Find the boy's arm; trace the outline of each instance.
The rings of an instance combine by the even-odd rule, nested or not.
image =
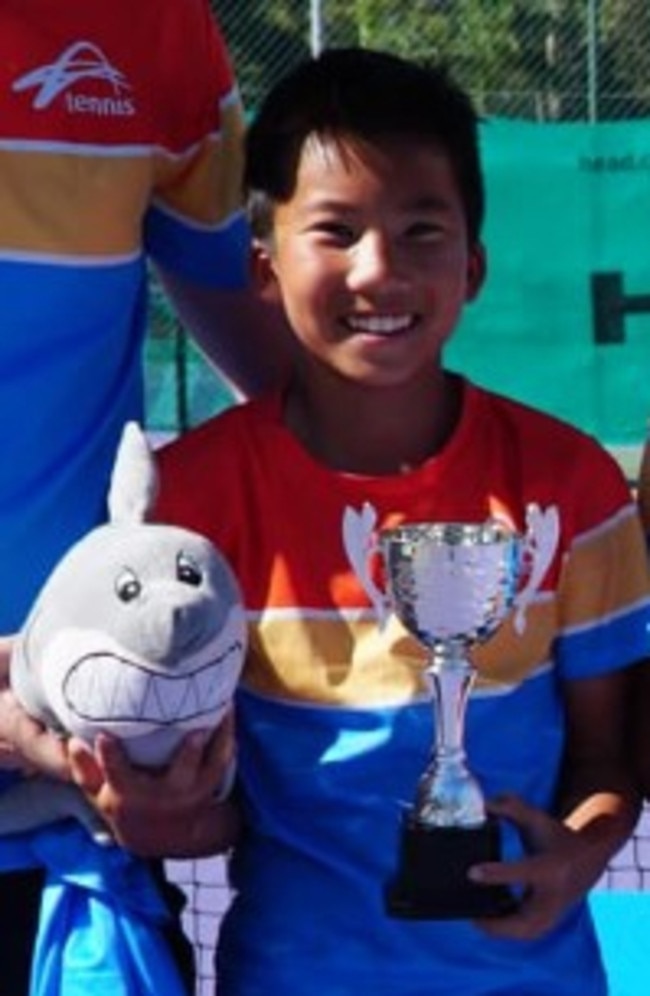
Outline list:
[[[631,681],[631,706],[630,751],[631,762],[641,792],[644,799],[650,801],[650,658],[638,663],[633,671]]]
[[[510,820],[518,826],[528,853],[519,861],[478,866],[473,870],[472,877],[486,883],[504,883],[523,889],[524,898],[517,912],[500,919],[481,922],[481,926],[493,936],[527,939],[538,937],[550,929],[570,906],[581,899],[600,878],[608,863],[634,830],[640,809],[640,799],[626,751],[625,724],[628,717],[632,673],[629,669],[604,676],[567,682],[564,687],[567,723],[567,736],[562,777],[557,803],[557,818],[528,806],[521,800],[509,797],[495,802],[490,808],[497,816]]]
[[[161,280],[184,326],[211,363],[217,368],[238,398],[254,396],[262,391],[279,388],[287,379],[292,366],[295,349],[294,338],[288,330],[283,313],[278,304],[266,300],[251,287],[236,289],[221,289],[202,286],[158,267]]]
[[[634,668],[627,668],[609,675],[565,683],[564,689],[567,717],[567,739],[562,781],[558,801],[558,811],[567,826],[579,834],[583,845],[582,852],[587,878],[590,864],[595,870],[594,884],[609,861],[625,842],[634,829],[640,810],[640,797],[634,771],[629,759],[629,720]]]

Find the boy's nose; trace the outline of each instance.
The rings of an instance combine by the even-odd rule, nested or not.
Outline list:
[[[390,240],[380,233],[369,233],[358,242],[352,252],[352,259],[348,279],[349,285],[352,290],[360,290],[378,283],[384,284],[390,279],[396,276],[396,261],[394,249],[390,244]]]

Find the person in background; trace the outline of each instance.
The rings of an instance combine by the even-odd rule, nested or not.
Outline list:
[[[322,993],[422,994],[604,996],[608,987],[586,895],[635,826],[640,803],[626,754],[627,696],[632,665],[649,653],[650,593],[640,521],[620,467],[595,440],[566,423],[471,383],[444,365],[444,347],[486,278],[486,252],[481,240],[484,199],[475,110],[464,92],[440,66],[421,67],[381,52],[343,48],[306,62],[270,91],[248,133],[246,177],[262,295],[281,302],[300,351],[287,386],[209,420],[159,452],[162,484],[157,517],[202,531],[225,552],[240,580],[251,624],[250,649],[237,701],[238,786],[230,801],[197,821],[191,846],[205,851],[232,848],[233,900],[220,929],[216,969],[220,996],[284,993],[311,996],[315,982]],[[505,860],[475,865],[469,873],[476,882],[514,887],[522,899],[513,913],[479,921],[405,921],[386,916],[382,890],[395,871],[401,801],[410,799],[432,744],[431,709],[415,659],[422,651],[397,623],[381,630],[344,548],[342,524],[346,512],[369,503],[376,509],[378,529],[406,522],[480,522],[497,515],[523,534],[529,505],[558,510],[561,538],[521,636],[511,620],[475,656],[479,677],[468,707],[466,730],[471,764],[505,830]],[[120,766],[96,771],[93,789],[114,812],[129,801],[129,779]],[[123,829],[137,846],[137,826]]]
[[[149,263],[154,266],[187,328],[240,396],[276,381],[288,357],[282,327],[274,313],[248,292],[249,230],[240,202],[244,115],[226,46],[206,0],[143,0],[100,4],[43,0],[7,0],[0,7],[0,283],[3,316],[0,343],[0,414],[4,428],[0,478],[0,633],[15,633],[50,570],[71,544],[103,518],[109,473],[124,422],[143,419],[143,342],[147,323]],[[3,996],[24,996],[43,876],[35,869],[0,876],[0,956]],[[0,733],[4,768],[21,767],[25,758],[56,775],[71,777],[62,746],[25,718],[6,689],[0,698]],[[5,680],[9,638],[3,644],[1,672]],[[198,753],[189,746],[187,756],[200,763]],[[5,769],[5,784],[17,775]]]

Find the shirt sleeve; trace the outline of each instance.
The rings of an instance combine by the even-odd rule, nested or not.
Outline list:
[[[593,454],[590,462],[583,461],[576,474],[582,489],[581,506],[599,512],[588,525],[584,521],[578,524],[566,555],[558,589],[559,629],[557,656],[563,676],[570,679],[599,675],[628,665],[650,654],[650,596],[646,555],[642,528],[634,501],[621,472],[612,459],[602,454],[597,462]]]
[[[170,6],[169,27],[162,35],[160,102],[156,102],[158,141],[154,195],[145,220],[145,247],[152,260],[178,276],[209,286],[228,288],[244,287],[248,278],[249,231],[242,207],[241,185],[243,165],[244,112],[226,42],[205,0],[174,0]]]

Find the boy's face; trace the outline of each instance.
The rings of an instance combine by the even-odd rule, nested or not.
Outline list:
[[[479,290],[484,273],[481,247],[469,247],[462,199],[448,157],[430,145],[408,140],[385,142],[380,149],[349,142],[311,138],[303,148],[294,193],[288,202],[275,206],[273,249],[268,264],[293,330],[317,369],[324,364],[344,377],[371,386],[397,386],[430,371],[432,363],[439,363],[441,347],[455,328],[462,308]]]

